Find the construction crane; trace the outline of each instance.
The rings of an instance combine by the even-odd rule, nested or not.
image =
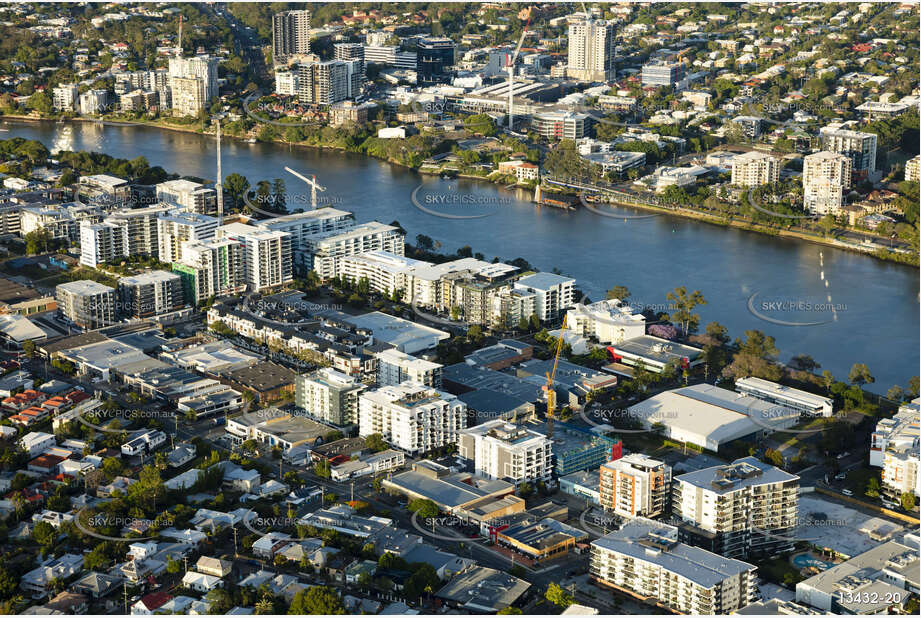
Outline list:
[[[324,191],[327,189],[319,185],[316,181],[316,176],[312,175],[310,179],[293,170],[286,166],[284,169],[311,186],[311,203],[313,211],[317,209],[317,191]]]
[[[179,25],[177,42],[176,53],[176,57],[182,58],[182,46],[183,24],[183,16],[184,15],[180,14],[179,19]]]
[[[511,57],[506,56],[506,66],[508,73],[508,128],[510,131],[514,130],[513,121],[513,86],[514,68],[530,23],[530,8],[527,21],[519,41]]]
[[[546,394],[547,406],[546,416],[547,420],[547,437],[552,439],[553,433],[553,420],[556,408],[556,392],[554,388],[554,380],[562,348],[566,326],[566,316],[564,315],[561,328],[560,335],[558,339],[551,372],[546,373],[547,379],[547,383],[543,388]]]

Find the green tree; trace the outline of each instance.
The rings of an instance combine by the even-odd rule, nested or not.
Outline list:
[[[365,446],[373,452],[380,452],[388,449],[389,447],[383,438],[382,434],[378,433],[372,434],[365,437]]]
[[[708,304],[700,291],[695,291],[689,294],[685,286],[678,286],[674,291],[667,293],[666,298],[675,306],[675,310],[668,315],[669,321],[677,324],[686,335],[690,334],[696,331],[699,324],[699,316],[693,313],[693,309],[698,306]]]
[[[435,503],[428,499],[417,498],[411,501],[408,505],[408,511],[416,513],[419,517],[426,518],[430,518],[437,517],[439,513],[438,507]]]
[[[900,497],[900,501],[903,509],[908,512],[912,511],[915,507],[916,501],[915,495],[910,492],[903,492]]]
[[[574,601],[573,597],[555,582],[551,582],[548,587],[545,593],[546,600],[564,609],[572,605]]]
[[[242,197],[244,196],[250,185],[248,180],[243,176],[236,173],[232,173],[225,178],[224,181],[223,188],[229,193],[233,200],[235,206],[239,206],[242,202]]]
[[[867,366],[862,363],[855,363],[849,371],[848,378],[849,383],[860,386],[869,383],[875,382],[875,378],[871,374]]]
[[[627,287],[620,285],[616,285],[607,291],[606,298],[609,299],[615,299],[624,301],[631,295]]]
[[[298,592],[293,599],[288,612],[289,615],[316,615],[320,614],[331,615],[341,615],[346,613],[339,594],[329,586],[313,586]]]
[[[497,612],[497,615],[522,615],[522,610],[516,607],[512,606],[507,606]]]
[[[52,546],[56,540],[57,536],[57,532],[53,526],[49,523],[44,521],[39,521],[32,530],[32,539],[46,550]]]

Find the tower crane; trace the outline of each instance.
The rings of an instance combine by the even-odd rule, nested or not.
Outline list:
[[[310,179],[293,170],[288,167],[284,167],[285,170],[311,186],[311,203],[313,211],[317,209],[317,191],[326,191],[326,188],[319,185],[316,181],[316,176],[312,175]]]
[[[530,9],[528,13],[528,18],[519,41],[511,57],[506,56],[507,62],[506,66],[508,73],[508,128],[510,131],[514,130],[513,119],[513,88],[514,68],[530,23]]]
[[[557,371],[559,359],[561,354],[566,326],[566,316],[564,315],[561,328],[560,335],[558,339],[551,371],[546,373],[547,378],[547,382],[543,389],[546,395],[547,405],[546,418],[547,416],[547,437],[552,439],[553,433],[553,421],[556,409],[556,392],[554,389],[554,379]]]

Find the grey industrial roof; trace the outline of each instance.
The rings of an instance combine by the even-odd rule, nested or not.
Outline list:
[[[457,475],[435,478],[413,471],[408,471],[394,476],[388,481],[397,487],[413,493],[424,496],[439,505],[450,509],[503,490],[507,488],[511,489],[512,485],[503,481],[478,479],[476,484],[469,484],[465,482]]]
[[[442,374],[443,379],[474,390],[485,389],[502,393],[525,402],[532,402],[542,399],[541,387],[503,372],[497,371],[482,367],[476,367],[463,363],[458,363],[444,367]]]
[[[485,567],[476,567],[458,575],[436,593],[438,597],[452,601],[469,609],[474,610],[496,611],[513,604],[532,584],[506,573]]]

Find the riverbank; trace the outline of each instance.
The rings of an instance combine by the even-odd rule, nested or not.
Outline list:
[[[860,254],[887,262],[919,268],[919,255],[895,252],[881,246],[869,246],[865,247],[831,238],[825,238],[805,233],[732,218],[725,218],[678,206],[663,207],[614,199],[606,203],[680,217],[719,227],[728,227],[764,235],[798,240]],[[80,117],[64,118],[45,118],[26,115],[2,115],[0,119],[39,123],[77,122],[87,124],[100,124],[104,126],[125,127],[131,126],[161,129],[178,132],[202,135],[213,135],[214,131],[204,131],[198,127],[176,125],[160,121],[142,120],[110,120]],[[270,140],[259,140],[259,144],[275,144],[312,150],[354,153],[398,167],[438,177],[444,172],[420,170],[425,165],[413,166],[389,157],[381,157],[368,152],[350,150],[344,147],[330,144],[313,144],[301,142],[290,142],[280,137]],[[456,172],[451,177],[480,181],[496,186],[508,187],[507,177],[490,177]],[[225,133],[224,137],[247,143],[252,138]],[[547,188],[553,192],[574,194],[559,187]],[[519,188],[529,187],[514,185]]]

